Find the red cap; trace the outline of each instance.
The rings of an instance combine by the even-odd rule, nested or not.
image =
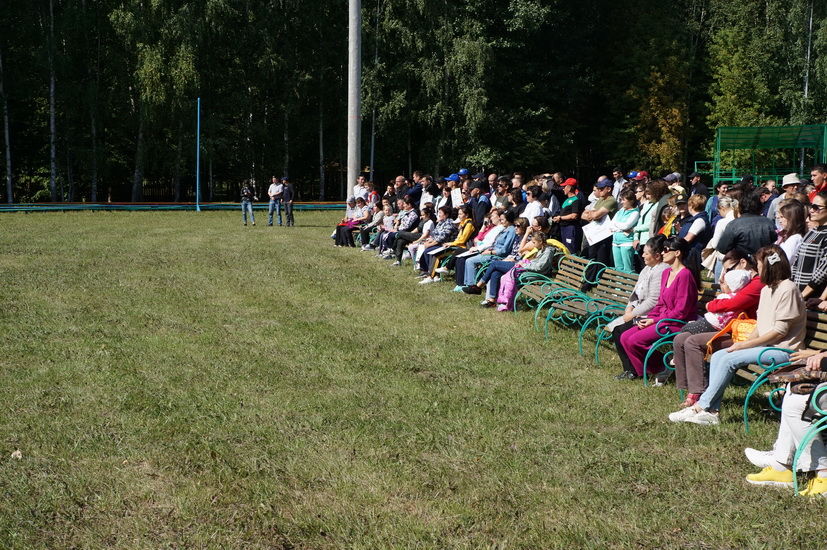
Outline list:
[[[567,178],[561,185],[565,187],[566,186],[577,186],[578,183],[576,179],[572,178]]]

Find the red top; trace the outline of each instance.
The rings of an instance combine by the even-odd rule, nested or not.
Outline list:
[[[738,313],[742,312],[746,313],[749,318],[755,319],[757,314],[757,309],[760,297],[761,289],[765,286],[756,275],[750,282],[737,292],[730,298],[722,298],[713,300],[707,304],[707,311],[712,313],[733,312]]]

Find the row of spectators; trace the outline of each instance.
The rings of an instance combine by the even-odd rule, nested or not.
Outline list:
[[[354,235],[360,233],[363,250],[374,250],[398,267],[410,257],[423,285],[438,281],[454,270],[455,291],[485,295],[482,305],[511,311],[521,271],[550,272],[556,250],[578,254],[624,271],[640,273],[626,310],[609,326],[624,369],[617,379],[639,379],[647,351],[663,331],[676,332],[673,360],[677,386],[688,393],[679,410],[669,415],[671,421],[707,425],[718,425],[722,396],[737,369],[758,361],[799,361],[815,374],[827,371],[827,354],[804,349],[807,308],[827,310],[827,167],[818,165],[811,172],[812,182],[802,181],[795,173],[784,176],[778,196],[771,184],[756,186],[748,177],[735,184],[718,184],[710,200],[698,174],[692,174],[686,186],[677,172],[652,181],[645,172],[613,173],[614,179],[599,178],[590,197],[583,196],[575,179],[549,173],[526,183],[522,177],[472,176],[463,170],[440,181],[415,172],[412,184],[400,175],[381,197],[363,181],[357,183],[345,217],[332,235],[339,246],[355,246]],[[805,417],[812,395],[800,395],[788,387],[783,401],[781,427],[772,451],[746,450],[747,458],[763,470],[746,478],[755,485],[792,485],[793,456],[812,420]],[[827,450],[821,438],[809,444],[797,468],[814,473],[804,493],[827,496]],[[736,342],[724,329],[736,315],[756,320],[754,329],[745,340]],[[698,300],[702,271],[720,286],[721,294],[700,312]],[[663,367],[662,356],[649,359],[655,374]]]

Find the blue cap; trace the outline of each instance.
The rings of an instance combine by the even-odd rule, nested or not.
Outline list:
[[[459,175],[455,173],[454,173],[445,178],[446,181],[459,181],[460,179]]]
[[[289,182],[289,178],[287,177],[282,177],[281,180],[281,182]]]
[[[612,187],[614,186],[614,182],[607,178],[605,178],[600,180],[596,183],[595,187],[599,188]]]
[[[465,168],[463,168],[459,170],[457,174],[460,176],[465,176],[469,174],[469,170]]]
[[[631,171],[625,176],[628,178],[634,178],[638,176],[638,172],[636,171]]]

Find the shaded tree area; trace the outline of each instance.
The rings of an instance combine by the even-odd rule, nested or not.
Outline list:
[[[370,130],[375,114],[377,183],[417,167],[441,175],[463,166],[479,169],[534,172],[558,169],[587,179],[616,165],[661,171],[690,171],[694,160],[708,158],[716,126],[813,123],[827,121],[827,3],[811,0],[494,0],[364,0],[363,164],[369,164]],[[290,174],[304,199],[342,197],[346,142],[347,2],[325,0],[40,0],[8,3],[0,23],[0,114],[2,118],[3,201],[194,200],[196,97],[202,97],[202,195],[207,200],[235,199],[241,180],[252,177],[263,187],[271,175]]]

